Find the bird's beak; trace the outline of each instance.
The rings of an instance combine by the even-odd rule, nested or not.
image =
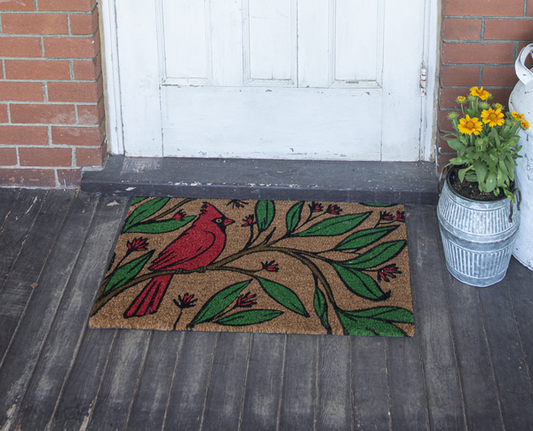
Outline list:
[[[234,220],[226,218],[223,223],[225,227],[226,226],[227,226],[235,222],[234,221]]]

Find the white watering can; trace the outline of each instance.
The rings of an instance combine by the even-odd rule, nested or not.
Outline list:
[[[514,257],[529,269],[533,270],[533,155],[533,72],[526,67],[525,63],[529,55],[533,55],[533,44],[529,44],[522,49],[515,63],[515,70],[519,80],[512,92],[509,99],[509,109],[524,115],[525,120],[529,121],[530,127],[528,131],[521,129],[519,133],[521,138],[519,144],[522,148],[519,154],[523,157],[516,160],[518,165],[516,168],[515,181],[521,193],[521,222],[513,252]]]

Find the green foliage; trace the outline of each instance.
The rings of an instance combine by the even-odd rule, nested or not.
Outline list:
[[[328,307],[326,299],[324,295],[320,289],[316,286],[314,296],[314,308],[316,313],[320,320],[322,325],[327,331],[329,334],[331,331],[331,327],[328,320]]]
[[[263,232],[267,230],[272,222],[274,218],[275,214],[275,206],[274,201],[257,201],[255,209],[255,214],[256,222],[259,232]]]
[[[355,228],[365,221],[372,212],[366,212],[359,214],[351,214],[330,218],[317,223],[306,230],[295,235],[299,237],[326,236],[332,236],[341,235]]]
[[[345,335],[382,336],[390,336],[405,337],[406,333],[393,323],[407,323],[411,324],[414,322],[412,312],[398,307],[377,307],[370,309],[355,311],[336,310],[338,316],[344,331]]]
[[[286,218],[287,235],[291,234],[295,230],[299,223],[301,219],[302,210],[304,206],[305,202],[301,201],[293,205],[287,213]]]
[[[274,300],[286,308],[305,317],[310,317],[303,304],[295,293],[290,289],[278,283],[259,277],[257,279],[264,291]]]
[[[271,320],[283,314],[283,312],[278,310],[260,309],[253,310],[248,310],[226,315],[214,321],[218,324],[229,326],[242,326],[258,324],[266,322]]]
[[[135,278],[143,268],[155,251],[153,250],[134,260],[133,260],[118,268],[111,274],[105,286],[101,296],[103,296],[117,289]]]

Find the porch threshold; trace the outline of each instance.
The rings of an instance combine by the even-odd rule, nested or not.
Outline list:
[[[427,162],[370,162],[240,159],[164,158],[137,158],[113,155],[101,171],[84,171],[80,187],[84,193],[108,195],[183,197],[198,198],[295,200],[418,204],[437,204],[438,190],[435,164]]]

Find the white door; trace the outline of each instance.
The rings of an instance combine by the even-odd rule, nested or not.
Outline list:
[[[412,161],[421,159],[420,133],[423,109],[421,86],[421,72],[424,60],[425,0],[410,0],[408,4],[394,0],[115,0],[118,65],[117,75],[125,154],[133,156],[154,156],[353,160],[391,160]]]

